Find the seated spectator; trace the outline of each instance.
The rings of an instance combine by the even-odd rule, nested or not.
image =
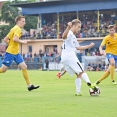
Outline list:
[[[88,63],[87,68],[86,66],[86,71],[90,71],[91,67],[91,63]]]

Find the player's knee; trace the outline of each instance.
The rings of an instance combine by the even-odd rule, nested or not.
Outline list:
[[[8,69],[2,69],[2,73],[5,73],[7,70]]]
[[[111,66],[115,66],[115,63],[113,62],[111,62]]]
[[[21,68],[22,70],[27,69],[27,65],[23,65]]]

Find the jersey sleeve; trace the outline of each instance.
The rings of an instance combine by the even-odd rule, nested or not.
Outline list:
[[[19,39],[21,36],[21,30],[19,29],[14,32],[14,36],[17,36]]]
[[[101,44],[103,46],[105,46],[106,42],[106,38],[104,38]]]
[[[7,36],[10,40],[11,34],[11,30],[7,35],[6,38]]]

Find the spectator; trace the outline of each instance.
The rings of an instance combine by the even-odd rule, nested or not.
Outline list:
[[[48,72],[49,70],[49,61],[47,57],[45,60],[45,67]]]

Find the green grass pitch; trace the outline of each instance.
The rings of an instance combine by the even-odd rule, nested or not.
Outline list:
[[[91,97],[89,94],[89,88],[83,80],[82,83],[82,91],[84,95],[85,96],[79,97],[80,96],[75,96],[75,75],[71,78],[67,73],[60,79],[59,80],[56,76],[57,71],[43,71],[35,70],[29,71],[30,80],[31,80],[33,84],[39,84],[40,88],[36,90],[29,92],[27,89],[27,87],[22,75],[22,71],[13,70],[9,70],[4,74],[0,74],[0,117],[117,117],[117,85],[113,86],[111,83],[110,77],[103,81],[99,86],[101,90],[101,92],[100,96],[96,97]],[[89,76],[91,81],[94,82],[104,73],[102,72],[87,72]],[[116,82],[117,80],[117,73],[115,73]]]

